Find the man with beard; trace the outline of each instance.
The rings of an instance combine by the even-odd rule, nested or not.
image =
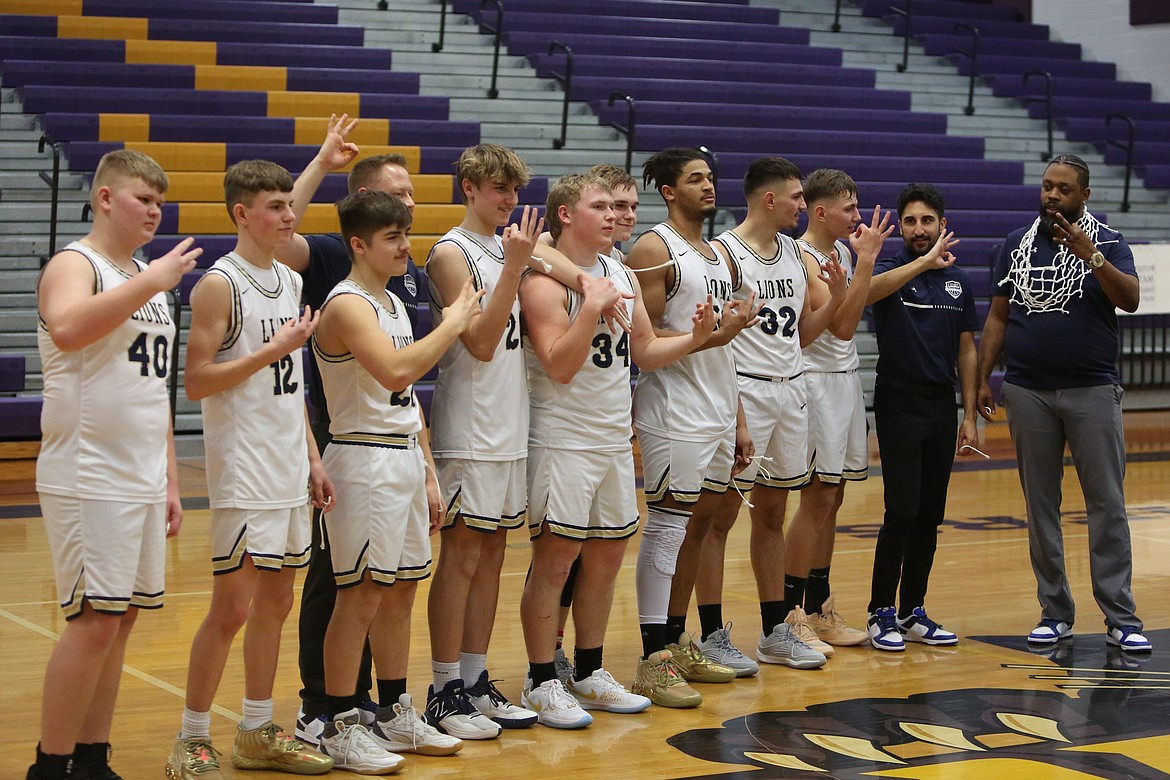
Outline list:
[[[941,192],[931,184],[913,183],[901,192],[898,202],[899,226],[905,244],[898,253],[876,263],[869,291],[879,349],[874,409],[883,475],[885,516],[876,544],[868,612],[880,618],[877,626],[896,629],[871,632],[871,643],[879,650],[902,651],[906,640],[935,645],[956,645],[958,637],[930,620],[923,606],[935,553],[938,528],[943,520],[954,453],[970,455],[978,444],[975,406],[977,355],[973,332],[978,328],[974,298],[967,271],[955,265],[953,233],[946,232],[945,205]],[[955,442],[955,397],[956,367],[963,403],[963,419]]]
[[[1047,166],[1042,179],[1040,216],[1028,227],[1013,232],[1006,238],[994,275],[997,285],[984,327],[979,356],[978,408],[988,420],[996,409],[987,378],[1002,356],[1006,369],[1003,394],[1027,510],[1030,553],[1042,618],[1028,636],[1029,643],[1052,644],[1071,634],[1076,611],[1065,571],[1060,511],[1064,447],[1069,446],[1084,496],[1089,530],[1090,568],[1094,596],[1105,617],[1107,642],[1126,651],[1149,652],[1152,647],[1136,614],[1131,587],[1132,555],[1123,488],[1125,454],[1118,369],[1119,337],[1116,307],[1131,313],[1138,308],[1140,291],[1132,254],[1122,235],[1096,219],[1084,206],[1090,195],[1088,166],[1075,155],[1059,155]]]

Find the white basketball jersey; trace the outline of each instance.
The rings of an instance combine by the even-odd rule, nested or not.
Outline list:
[[[175,328],[164,293],[158,293],[104,338],[81,349],[65,352],[54,344],[43,319],[39,319],[37,335],[43,375],[42,442],[36,470],[36,489],[40,492],[90,499],[150,503],[166,500],[167,436],[170,420],[168,381]],[[95,295],[112,289],[133,277],[85,243],[73,242],[64,248],[84,255],[93,268]],[[146,267],[135,260],[139,274]]]
[[[282,508],[299,506],[307,502],[308,467],[302,351],[297,349],[233,387],[202,399],[208,493],[211,508]],[[225,278],[231,290],[232,313],[226,335],[214,362],[227,362],[254,353],[267,343],[286,321],[300,316],[301,277],[276,260],[269,269],[256,267],[233,252],[219,258],[207,272]]]
[[[733,231],[726,231],[716,238],[726,249],[737,270],[738,284],[733,293],[736,299],[746,301],[754,291],[756,304],[761,306],[757,324],[740,332],[731,342],[737,372],[742,375],[786,380],[800,374],[804,368],[798,325],[807,293],[807,279],[806,270],[795,242],[789,237],[778,233],[776,237],[777,249],[771,257],[762,257]]]
[[[397,393],[387,389],[366,370],[352,354],[330,355],[324,353],[314,337],[312,344],[330,413],[330,433],[336,438],[346,434],[407,435],[419,433],[421,426],[413,385]],[[401,349],[414,343],[412,328],[402,301],[388,291],[389,307],[351,280],[343,280],[328,295],[323,305],[323,311],[337,296],[349,294],[358,295],[370,304],[376,312],[380,329],[391,338],[396,348]]]
[[[841,340],[826,329],[809,345],[803,351],[806,370],[818,372],[837,372],[853,370],[859,368],[859,359],[853,340]],[[842,241],[835,241],[835,248],[840,264],[845,272],[847,285],[851,282],[853,274],[851,251]],[[800,248],[808,250],[822,266],[832,260],[802,238],[796,242]]]
[[[635,427],[677,440],[711,441],[722,437],[735,426],[738,394],[731,349],[725,347],[714,347],[686,355],[661,369],[638,374],[633,402]],[[707,250],[716,260],[708,259],[668,224],[662,223],[651,228],[666,244],[674,272],[674,287],[668,294],[660,327],[686,333],[690,332],[696,304],[704,303],[708,294],[712,295],[717,309],[721,309],[732,297],[730,272],[712,246],[706,243]]]
[[[529,440],[530,447],[616,452],[629,450],[631,430],[630,359],[628,333],[619,329],[618,334],[612,334],[603,319],[598,319],[592,340],[592,349],[574,378],[566,385],[550,378],[526,338],[525,347],[529,379],[531,416]],[[596,278],[610,277],[619,292],[632,296],[634,289],[629,271],[612,259],[598,254],[596,266],[584,272]],[[576,320],[585,297],[573,290],[567,290],[567,310],[571,322]],[[632,316],[632,298],[623,302],[628,316]]]
[[[527,456],[529,417],[528,388],[521,339],[519,302],[513,301],[508,322],[491,361],[483,363],[471,355],[458,338],[441,358],[431,409],[431,446],[435,457],[496,461],[513,460]],[[480,304],[486,308],[498,284],[504,261],[502,241],[498,236],[481,236],[454,227],[435,245],[454,244],[462,251],[477,289],[487,290]],[[432,286],[431,296],[435,322],[441,322],[442,313]]]

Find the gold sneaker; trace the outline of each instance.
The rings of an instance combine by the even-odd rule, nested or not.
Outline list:
[[[314,775],[329,772],[333,767],[333,759],[320,753],[291,736],[286,735],[280,727],[270,722],[264,726],[249,730],[238,727],[231,758],[233,766],[240,769],[266,769],[305,775]]]
[[[810,647],[822,653],[827,659],[834,655],[833,647],[819,638],[812,626],[812,620],[804,611],[801,606],[796,606],[786,616],[785,621],[791,628],[793,632],[799,639]]]
[[[835,609],[834,597],[830,596],[823,604],[820,613],[806,616],[808,623],[821,641],[827,644],[837,646],[855,646],[865,643],[868,639],[868,634],[864,631],[850,627],[839,613]]]
[[[667,649],[651,654],[639,662],[634,682],[631,689],[633,693],[648,697],[655,705],[671,708],[689,708],[698,707],[702,702],[702,695],[689,686],[674,662],[671,654]]]
[[[177,735],[172,751],[165,768],[165,777],[169,780],[215,780],[222,777],[218,758],[219,752],[212,746],[210,738],[196,737],[184,739]]]
[[[668,644],[665,649],[671,653],[673,662],[681,672],[684,679],[689,682],[714,683],[726,683],[735,679],[737,674],[735,669],[712,661],[706,657],[693,641],[689,633],[683,632],[676,643]]]

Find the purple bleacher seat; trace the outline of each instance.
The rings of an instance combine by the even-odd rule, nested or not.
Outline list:
[[[420,75],[414,72],[376,71],[347,68],[299,68],[293,67],[288,69],[288,90],[299,91],[317,91],[332,92],[361,91],[371,93],[418,94]]]
[[[712,43],[707,40],[690,40],[667,37],[649,37],[603,36],[586,33],[573,33],[519,32],[507,31],[505,37],[509,53],[516,55],[545,54],[553,40],[573,49],[574,55],[629,55],[645,57],[675,57],[692,52],[697,48],[707,49]],[[827,65],[842,65],[842,50],[787,43],[743,42],[718,48],[718,58],[723,59]]]
[[[818,106],[694,103],[655,101],[637,101],[637,122],[651,124],[689,124],[703,117],[718,117],[719,122],[727,126],[808,129],[834,129],[842,127],[860,127],[879,132],[923,132],[946,133],[947,119],[944,114],[910,113],[905,110],[848,108],[826,111],[823,104]],[[610,106],[607,101],[594,101],[591,106],[602,122],[624,124],[627,118],[627,108],[623,101]]]
[[[295,45],[306,42],[317,45],[362,46],[364,39],[364,29],[360,27],[346,27],[334,25],[238,21],[222,18],[200,19],[167,19],[151,18],[148,25],[149,38],[159,40],[213,41],[219,42],[232,41],[247,43],[254,41]]]
[[[1079,117],[1104,118],[1108,112],[1117,111],[1127,114],[1134,119],[1151,119],[1159,121],[1170,121],[1170,104],[1152,102],[1147,99],[1122,98],[1112,94],[1102,94],[1099,89],[1097,94],[1073,95],[1054,95],[1052,103],[1053,115],[1059,117]],[[1035,118],[1042,118],[1044,114],[1043,104],[1029,103],[1028,108],[1029,114]]]
[[[598,36],[642,36],[667,37],[707,41],[704,53],[717,52],[720,42],[770,42],[808,45],[811,36],[807,29],[764,25],[672,19],[652,19],[617,16],[554,14],[514,14],[506,18],[506,29],[510,32],[540,32],[551,36],[558,33],[587,31]],[[489,11],[486,17],[494,23],[494,11]]]
[[[64,86],[31,85],[25,88],[22,95],[26,113],[34,114],[53,112],[98,112],[164,114],[187,114],[198,113],[249,116],[263,116],[267,114],[268,98],[266,92],[218,90],[107,88],[83,91]],[[450,115],[448,98],[413,95],[379,95],[361,94],[361,116],[388,118],[407,117],[418,120],[445,120]]]
[[[34,440],[41,438],[40,418],[43,405],[41,396],[0,397],[0,440]]]
[[[336,6],[272,1],[256,4],[238,2],[234,0],[187,0],[171,3],[160,3],[155,0],[84,0],[82,6],[84,15],[96,16],[197,19],[235,19],[242,18],[269,23],[337,24],[339,11]]]
[[[956,21],[963,20],[995,20],[1007,22],[1019,22],[1019,14],[1017,10],[1008,6],[999,6],[980,3],[955,2],[954,0],[914,0],[913,9],[914,17],[923,16],[945,17]],[[907,0],[866,0],[861,8],[864,16],[883,17],[891,13],[891,8],[906,9]]]
[[[1164,189],[1170,189],[1170,164],[1162,165],[1150,165],[1144,166],[1143,179],[1148,187],[1154,187]]]
[[[963,266],[968,273],[970,279],[973,294],[978,298],[986,298],[991,296],[992,290],[992,271],[989,267],[973,266],[964,264]],[[957,252],[960,247],[956,247]]]
[[[674,19],[711,21],[774,25],[779,23],[779,10],[738,4],[713,3],[670,0],[560,0],[552,4],[544,0],[507,0],[505,7],[505,25],[509,26],[512,19],[520,15],[534,13],[544,17],[556,14],[591,14],[611,16],[621,15],[629,18]],[[456,12],[468,14],[480,13],[494,25],[495,9],[481,12],[482,4],[477,0],[454,0],[452,6]]]
[[[848,172],[857,180],[903,182],[914,180],[934,182],[941,187],[949,183],[1020,184],[1024,181],[1024,166],[1022,162],[975,159],[961,160],[945,157],[932,157],[925,155],[918,157],[876,157],[860,155],[844,155],[832,152],[806,155],[791,153],[782,142],[768,153],[782,155],[798,166],[806,174],[820,167],[839,168]],[[750,163],[760,155],[730,152],[715,148],[719,158],[719,176],[726,179],[742,179]]]
[[[23,391],[25,386],[26,358],[22,355],[7,355],[0,355],[0,393],[15,393]]]
[[[1036,208],[1039,202],[1037,187],[1024,184],[999,184],[990,188],[986,184],[964,183],[939,184],[944,195],[948,209],[975,211],[980,210],[1021,212]],[[905,182],[885,180],[881,181],[867,181],[854,176],[859,192],[865,203],[882,205],[884,209],[895,210],[899,193],[905,186]],[[746,205],[740,179],[720,177],[717,185],[718,203],[720,207],[738,207]],[[868,220],[869,214],[863,213],[862,217]],[[807,175],[810,171],[801,170]]]
[[[253,116],[209,116],[187,115],[178,116],[154,113],[150,120],[150,139],[156,141],[294,144],[296,139],[296,120],[292,118]],[[479,127],[477,123],[400,119],[393,119],[390,126],[390,142],[395,145],[412,145],[426,143],[469,146],[479,142]],[[41,116],[45,132],[58,141],[98,141],[101,123],[99,115],[76,113],[46,113]]]
[[[637,146],[644,151],[656,151],[665,147],[706,145],[718,154],[726,150],[770,155],[781,149],[791,154],[836,153],[846,149],[855,154],[880,155],[897,148],[912,148],[927,157],[981,158],[984,150],[984,138],[932,134],[873,133],[862,130],[799,130],[758,128],[746,133],[740,128],[638,124],[636,136]]]
[[[1115,120],[1107,125],[1104,116],[1097,118],[1071,117],[1057,119],[1057,125],[1063,130],[1070,141],[1098,142],[1104,139],[1123,141],[1128,138],[1128,126],[1124,122]],[[1163,121],[1139,118],[1134,120],[1135,130],[1135,138],[1140,144],[1149,141],[1160,141],[1170,137],[1170,120]]]
[[[1058,59],[1040,56],[1003,56],[981,53],[978,60],[977,75],[1002,74],[1021,74],[1031,70],[1040,70],[1050,72],[1054,79],[1072,78],[1099,79],[1114,79],[1116,75],[1116,65],[1112,63],[1096,62],[1067,59]],[[956,63],[959,75],[971,75],[970,57],[955,54],[949,57]]]
[[[7,36],[33,36],[52,37],[57,35],[58,21],[57,16],[41,16],[14,14],[0,14],[0,34]]]
[[[125,62],[125,41],[72,39],[50,37],[1,35],[0,40],[0,51],[5,59],[36,60],[54,60],[100,62]]]
[[[1054,76],[1051,83],[1053,96],[1092,97],[1101,102],[1099,96],[1107,93],[1111,99],[1149,101],[1153,90],[1149,83],[1115,81],[1111,80],[1062,76]],[[1043,79],[1032,77],[1025,86],[1022,74],[993,74],[984,77],[991,87],[994,94],[998,96],[1016,97],[1025,96],[1039,97],[1045,94],[1045,84]]]
[[[1049,39],[1050,29],[1047,25],[1029,24],[1018,22],[994,20],[979,20],[977,25],[982,35],[989,39],[1017,38],[1044,41]],[[931,16],[919,14],[916,10],[912,23],[912,31],[915,36],[925,34],[953,34],[956,22],[969,20],[959,19],[948,16]],[[886,21],[891,24],[895,35],[902,36],[905,28],[905,20],[903,16],[885,16]]]
[[[709,59],[695,60],[625,56],[574,55],[574,74],[617,77],[636,72],[640,78],[657,78],[695,81],[737,82],[745,85],[753,83],[784,84],[831,84],[835,86],[873,88],[877,76],[873,70],[832,66],[782,63],[728,61]],[[527,58],[541,77],[548,78],[552,72],[563,71],[564,55],[533,54]]]
[[[981,49],[985,52],[992,50],[998,55],[1040,57],[1051,59],[1071,59],[1078,60],[1083,56],[1080,44],[1024,38],[998,37],[982,37]],[[971,42],[970,34],[925,33],[915,36],[927,55],[936,56],[947,56],[959,47],[969,50]]]
[[[1156,142],[1147,140],[1135,143],[1132,158],[1134,165],[1163,165],[1170,164],[1170,142]],[[1101,141],[1095,144],[1103,156],[1106,163],[1114,165],[1124,165],[1126,160],[1126,151]]]
[[[800,105],[832,107],[910,108],[910,92],[878,90],[852,87],[839,87],[805,84],[738,83],[644,78],[629,75],[602,77],[583,76],[574,74],[571,92],[572,99],[582,101],[607,101],[614,90],[631,95],[637,101],[670,101],[682,97],[689,101],[700,103],[719,102],[741,104],[756,102],[761,105]]]

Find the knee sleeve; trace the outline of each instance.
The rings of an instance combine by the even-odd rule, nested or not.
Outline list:
[[[684,539],[690,512],[667,511],[651,508],[644,526],[637,560],[636,581],[640,623],[664,623],[670,595],[671,579],[675,569],[679,549]]]

